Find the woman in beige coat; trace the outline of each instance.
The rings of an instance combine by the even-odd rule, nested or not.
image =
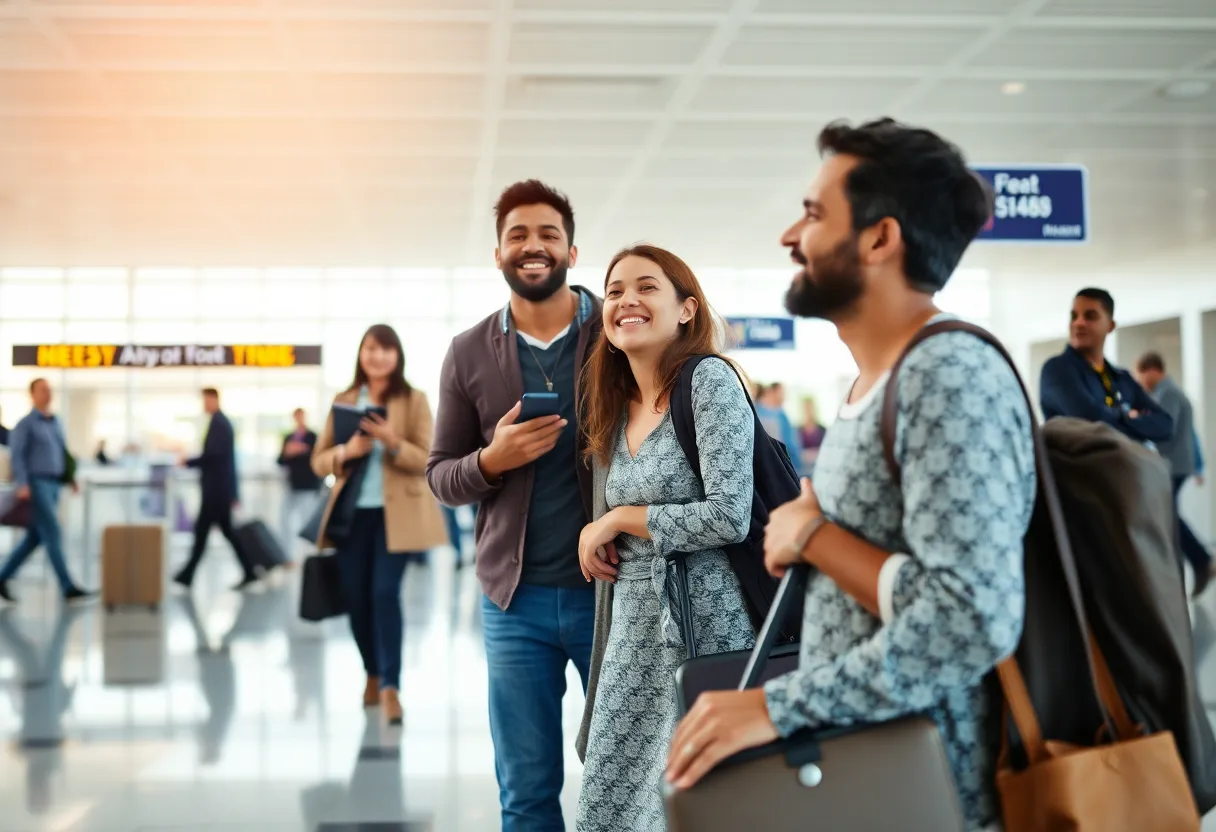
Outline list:
[[[399,697],[404,623],[399,599],[408,555],[446,543],[446,532],[439,508],[423,478],[432,436],[433,420],[425,394],[410,387],[404,376],[404,354],[398,334],[386,324],[371,326],[362,339],[354,379],[349,389],[337,396],[334,402],[363,408],[384,407],[385,417],[372,413],[363,418],[360,431],[343,444],[335,446],[332,411],[314,449],[311,466],[319,476],[336,476],[317,542],[320,547],[334,546],[352,631],[367,673],[364,706],[380,705],[389,724],[400,724],[403,716]]]

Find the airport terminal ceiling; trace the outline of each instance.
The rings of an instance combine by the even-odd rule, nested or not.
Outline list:
[[[574,202],[584,265],[603,264],[620,245],[646,237],[679,252],[699,267],[780,268],[786,261],[776,242],[815,164],[814,137],[828,118],[889,114],[938,129],[961,144],[975,163],[1082,163],[1090,172],[1093,240],[1078,247],[976,247],[968,266],[1091,268],[1213,240],[1216,229],[1216,7],[1208,0],[862,0],[845,4],[816,0],[454,0],[122,3],[37,0],[0,4],[0,266],[264,266],[485,267],[494,243],[489,209],[499,188],[520,177],[538,176],[568,191]]]

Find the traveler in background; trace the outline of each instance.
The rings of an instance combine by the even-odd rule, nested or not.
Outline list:
[[[4,426],[3,423],[0,423],[0,446],[8,446],[9,443],[10,429]]]
[[[753,492],[753,419],[740,379],[726,360],[702,360],[692,375],[692,404],[701,471],[693,470],[680,447],[670,413],[670,398],[690,355],[722,355],[724,329],[707,302],[696,276],[680,258],[658,247],[639,245],[618,253],[608,267],[601,339],[587,365],[582,411],[588,461],[606,472],[606,513],[583,530],[578,550],[584,576],[615,584],[608,609],[596,616],[611,628],[597,636],[592,662],[595,681],[586,704],[587,742],[577,825],[580,832],[663,829],[662,779],[677,712],[671,686],[677,669],[689,655],[678,622],[678,600],[668,593],[665,555],[686,552],[689,596],[699,656],[751,648],[755,636],[739,582],[722,547],[743,541],[750,527]]]
[[[108,466],[111,462],[105,450],[106,443],[104,439],[98,441],[97,449],[94,456],[94,459],[97,464],[103,466]]]
[[[767,385],[759,385],[756,403],[756,410],[761,422],[769,436],[783,443],[790,459],[796,470],[801,471],[802,465],[798,435],[785,409],[786,394],[784,386],[780,381]]]
[[[73,602],[91,598],[95,594],[81,589],[70,576],[62,546],[62,533],[58,513],[60,491],[64,484],[69,485],[74,494],[80,492],[71,467],[62,423],[51,411],[52,391],[49,381],[39,377],[29,385],[33,409],[13,427],[9,436],[11,475],[16,499],[31,501],[32,522],[21,540],[0,568],[0,600],[12,603],[16,600],[8,584],[39,545],[44,545],[65,601]]]
[[[803,480],[803,496],[773,512],[765,537],[766,562],[773,575],[800,561],[813,566],[807,587],[799,669],[753,690],[702,694],[672,740],[669,777],[685,789],[724,757],[807,728],[877,722],[927,712],[940,726],[969,830],[983,829],[999,819],[994,780],[998,749],[989,725],[994,713],[985,678],[1019,643],[1024,613],[1023,539],[1037,494],[1030,414],[1016,376],[997,350],[967,333],[945,333],[916,346],[900,370],[896,455],[902,470],[902,489],[885,466],[879,428],[886,378],[900,353],[923,326],[943,316],[933,301],[990,215],[991,196],[955,147],[933,133],[884,119],[857,127],[832,123],[819,136],[824,162],[804,199],[804,213],[781,239],[801,268],[785,300],[789,313],[834,322],[860,373],[822,445],[813,483]]]
[[[1198,597],[1207,587],[1213,575],[1212,557],[1178,512],[1178,499],[1181,490],[1188,480],[1197,475],[1197,437],[1195,432],[1192,404],[1178,384],[1167,374],[1163,358],[1157,352],[1149,352],[1140,358],[1137,365],[1137,380],[1173,420],[1174,434],[1171,439],[1158,443],[1158,450],[1170,466],[1173,488],[1174,501],[1179,527],[1181,553],[1192,566],[1194,577],[1193,597]]]
[[[461,569],[464,565],[464,554],[463,531],[456,508],[442,505],[450,543],[455,553],[455,569]],[[475,503],[470,506],[473,521],[475,525],[477,513],[477,504]]]
[[[367,330],[361,342],[351,387],[334,398],[334,402],[364,408],[375,406],[386,408],[386,418],[371,413],[362,420],[361,429],[343,444],[335,445],[332,412],[312,453],[312,467],[317,476],[336,478],[320,528],[318,547],[334,545],[351,627],[367,675],[363,698],[364,706],[380,705],[383,718],[390,724],[401,724],[404,715],[399,697],[404,627],[400,595],[409,554],[441,545],[445,537],[441,513],[423,478],[432,437],[433,419],[426,395],[406,382],[404,352],[399,336],[391,326],[378,323]]]
[[[1063,353],[1047,361],[1041,372],[1040,387],[1041,408],[1046,419],[1065,416],[1106,423],[1138,442],[1164,443],[1174,434],[1173,421],[1142,388],[1128,372],[1111,364],[1104,355],[1106,339],[1115,330],[1114,299],[1103,289],[1087,288],[1081,290],[1074,299],[1071,315],[1069,344]]]
[[[287,489],[283,500],[282,531],[284,549],[290,558],[300,528],[307,514],[315,508],[322,479],[312,470],[311,457],[317,442],[317,435],[307,427],[304,409],[298,407],[292,414],[295,425],[295,430],[284,438],[277,464],[285,470]]]
[[[1195,470],[1194,477],[1198,486],[1205,486],[1205,463],[1200,440],[1198,434],[1197,429],[1193,429],[1194,444],[1195,450]]]
[[[257,579],[248,557],[237,541],[233,524],[233,509],[239,505],[239,491],[235,457],[235,442],[233,425],[221,410],[218,390],[206,387],[202,392],[204,410],[210,418],[199,456],[179,459],[179,464],[199,471],[202,497],[194,528],[194,536],[191,554],[187,563],[172,579],[186,590],[190,588],[204,553],[212,527],[217,525],[232,548],[242,571],[242,579],[232,589],[241,591],[255,583]]]
[[[813,397],[808,396],[803,399],[803,422],[798,431],[802,461],[802,469],[807,476],[811,474],[826,432],[824,426],[818,421],[817,406]]]
[[[594,591],[581,574],[577,542],[590,514],[591,470],[582,462],[583,442],[577,423],[582,367],[600,331],[601,301],[585,289],[566,285],[568,269],[576,262],[574,214],[566,197],[535,180],[514,184],[503,192],[495,207],[498,246],[494,258],[512,292],[507,306],[454,339],[443,363],[438,427],[426,475],[439,501],[454,506],[481,502],[476,568],[484,594],[481,605],[488,670],[490,720],[504,832],[564,830],[560,797],[564,776],[561,703],[566,690],[566,667],[573,661],[586,689],[594,627]],[[518,423],[524,392],[559,394],[560,413]]]

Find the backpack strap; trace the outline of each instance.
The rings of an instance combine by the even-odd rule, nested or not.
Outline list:
[[[669,406],[676,437],[685,457],[697,478],[703,484],[696,434],[692,400],[692,379],[696,369],[700,362],[711,356],[705,355],[695,355],[688,358],[682,368],[677,382],[670,395]]]
[[[669,407],[678,441],[688,462],[699,480],[703,481],[697,444],[692,392],[693,377],[696,369],[704,359],[715,359],[724,362],[736,374],[755,419],[759,418],[745,382],[737,367],[730,361],[719,355],[704,354],[691,356],[684,363],[677,383],[670,396]]]
[[[901,485],[901,470],[895,451],[899,398],[899,371],[910,352],[927,339],[948,332],[965,332],[978,338],[995,349],[1012,371],[1026,400],[1031,426],[1038,484],[1037,499],[1041,499],[1048,516],[1059,561],[1062,568],[1076,621],[1084,643],[1093,646],[1086,654],[1093,691],[1109,737],[1123,736],[1124,720],[1114,718],[1113,713],[1126,714],[1122,702],[1112,706],[1119,696],[1112,684],[1104,684],[1110,675],[1100,650],[1087,621],[1078,570],[1068,534],[1062,504],[1047,449],[1030,394],[1012,358],[996,336],[979,326],[958,319],[949,319],[923,326],[908,343],[891,369],[885,386],[880,431],[884,460],[895,484]],[[1021,672],[998,674],[1007,700],[1026,696],[1024,684],[1017,690]],[[1011,656],[1005,662],[1017,662]]]

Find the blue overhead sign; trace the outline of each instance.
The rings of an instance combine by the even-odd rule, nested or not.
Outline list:
[[[795,350],[794,322],[793,318],[758,318],[728,317],[727,322],[731,332],[733,347],[737,349],[758,349]]]
[[[1065,165],[1049,165],[1033,166],[1010,165],[972,167],[991,184],[994,195],[994,214],[978,236],[978,240],[1066,243],[1087,242],[1088,235],[1087,171],[1083,166]]]

